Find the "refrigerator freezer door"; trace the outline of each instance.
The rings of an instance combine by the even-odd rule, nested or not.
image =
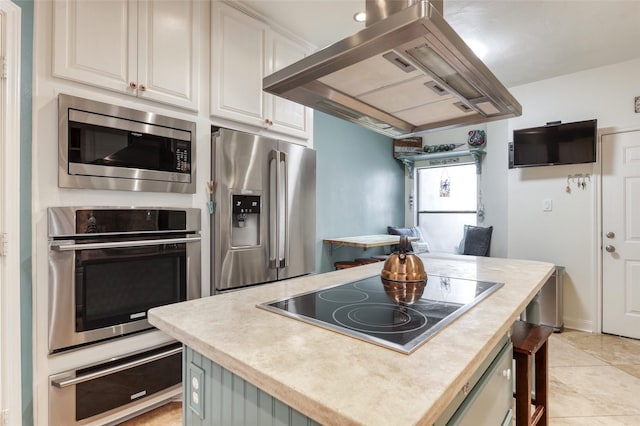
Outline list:
[[[278,224],[278,252],[279,262],[278,279],[290,278],[314,272],[315,268],[316,188],[316,151],[298,145],[280,142],[278,148],[280,154],[280,175],[282,179],[278,196],[280,208]]]

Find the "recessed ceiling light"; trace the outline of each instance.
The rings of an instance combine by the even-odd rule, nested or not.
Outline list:
[[[353,19],[357,22],[364,22],[366,19],[366,13],[364,12],[357,12],[357,13],[353,15]]]

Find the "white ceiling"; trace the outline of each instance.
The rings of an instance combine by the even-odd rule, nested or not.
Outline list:
[[[447,21],[470,46],[474,40],[485,44],[489,52],[482,59],[507,88],[560,75],[620,62],[640,57],[640,0],[444,0],[444,14]],[[245,4],[320,48],[355,33],[365,26],[352,20],[353,13],[364,9],[364,0],[243,0]]]

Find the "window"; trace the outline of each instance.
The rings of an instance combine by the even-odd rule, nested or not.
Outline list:
[[[458,246],[463,236],[464,224],[476,225],[478,204],[477,192],[478,182],[475,163],[433,167],[417,168],[417,223],[430,246],[430,251],[457,253]]]

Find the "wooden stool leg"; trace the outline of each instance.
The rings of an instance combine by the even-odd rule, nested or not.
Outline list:
[[[535,403],[536,407],[542,407],[542,415],[538,423],[541,426],[548,426],[549,411],[548,406],[548,376],[547,372],[548,364],[548,346],[546,341],[535,354]]]
[[[547,342],[554,329],[547,326],[535,325],[517,321],[512,328],[512,336],[514,357],[516,364],[516,426],[548,426],[548,378],[547,374],[548,362],[548,349]],[[531,383],[532,379],[531,374],[532,360],[535,367],[535,399],[534,404],[535,408],[532,413]]]
[[[530,362],[530,356],[516,353],[514,356],[516,365],[516,396],[516,426],[525,426],[530,424],[531,416],[531,385]]]

